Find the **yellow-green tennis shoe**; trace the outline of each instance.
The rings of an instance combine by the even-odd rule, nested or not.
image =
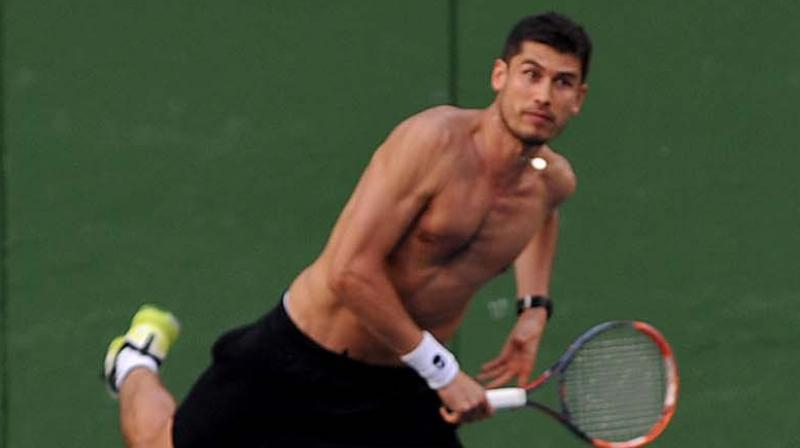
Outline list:
[[[180,324],[172,313],[155,307],[151,305],[143,305],[132,318],[131,325],[125,335],[114,338],[108,346],[104,364],[104,376],[113,397],[118,392],[119,382],[135,367],[141,366],[156,369],[163,363],[170,349],[177,339],[180,331]],[[122,367],[118,365],[120,354],[126,349],[131,349],[133,353]]]

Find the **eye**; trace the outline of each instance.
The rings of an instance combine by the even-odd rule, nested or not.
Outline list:
[[[528,78],[532,80],[535,80],[541,78],[541,73],[538,71],[533,69],[529,69],[529,70],[524,71],[524,75]]]
[[[558,86],[565,87],[571,87],[575,84],[574,80],[570,77],[563,76],[561,77],[556,78],[556,82]]]

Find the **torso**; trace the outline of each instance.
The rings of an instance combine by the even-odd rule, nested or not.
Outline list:
[[[460,111],[453,118],[453,136],[447,141],[460,156],[454,158],[452,175],[411,224],[408,230],[387,258],[389,276],[407,311],[418,325],[434,334],[440,340],[448,340],[454,333],[463,316],[470,299],[482,285],[508,268],[520,252],[542,226],[557,200],[554,196],[561,176],[570,176],[569,166],[563,158],[545,146],[536,154],[549,162],[546,170],[538,171],[527,165],[516,183],[509,186],[498,186],[482,162],[473,137],[478,111]],[[344,352],[357,359],[380,364],[393,364],[399,362],[395,354],[369,334],[328,288],[325,280],[330,261],[326,249],[315,262],[301,273],[291,286],[289,312],[298,327],[323,346],[333,351]]]

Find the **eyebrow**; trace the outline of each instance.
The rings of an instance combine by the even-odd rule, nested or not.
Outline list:
[[[527,58],[520,61],[520,65],[530,64],[540,68],[544,69],[545,67],[534,59]],[[572,71],[560,71],[556,73],[559,76],[565,76],[575,78],[579,78],[578,72]]]

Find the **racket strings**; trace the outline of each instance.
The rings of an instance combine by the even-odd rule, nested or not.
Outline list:
[[[571,419],[581,430],[591,437],[612,441],[625,441],[647,434],[661,418],[666,388],[666,381],[663,357],[657,345],[646,335],[630,327],[625,326],[609,330],[595,337],[580,348],[562,377],[563,398]]]

